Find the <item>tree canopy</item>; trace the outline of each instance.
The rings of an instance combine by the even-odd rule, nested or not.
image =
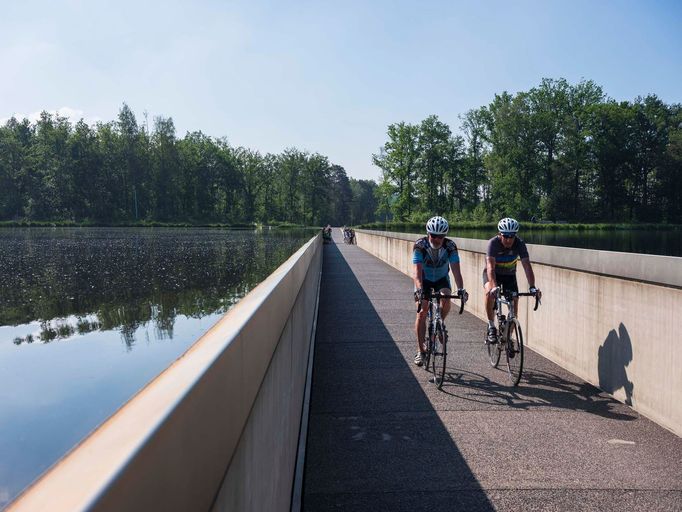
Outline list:
[[[199,132],[187,133],[183,139],[178,139],[172,118],[156,117],[151,131],[139,123],[129,107],[124,103],[116,121],[89,126],[81,120],[73,126],[68,119],[44,112],[36,123],[12,118],[0,127],[0,220],[29,220],[91,222],[110,224],[140,221],[183,222],[240,224],[245,223],[291,223],[307,225],[341,224],[372,221],[376,210],[375,185],[349,178],[344,168],[333,164],[325,156],[289,148],[279,154],[263,154],[253,149],[231,146],[225,138],[216,139]]]
[[[572,84],[563,79],[543,79],[539,86],[514,94],[504,92],[495,96],[491,104],[469,111],[460,118],[462,135],[453,135],[448,125],[433,115],[414,125],[401,122],[389,125],[387,132],[388,140],[372,160],[381,170],[381,179],[377,189],[379,213],[401,221],[420,221],[436,212],[454,219],[491,220],[508,215],[524,219],[565,220],[575,222],[659,222],[682,223],[682,160],[680,151],[682,138],[682,105],[667,105],[653,94],[629,102],[617,102],[606,97],[601,87],[590,80]]]

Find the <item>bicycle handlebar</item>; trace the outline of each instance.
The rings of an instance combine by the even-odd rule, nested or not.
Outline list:
[[[430,295],[430,299],[435,299],[439,300],[442,299],[460,299],[461,304],[460,305],[459,314],[463,313],[465,303],[462,296],[458,294],[456,295],[450,295],[442,294],[439,292],[432,292]],[[425,298],[421,296],[421,300],[418,301],[417,312],[419,313],[422,308],[422,300],[425,300]]]
[[[540,299],[537,295],[537,293],[525,292],[511,292],[510,294],[512,298],[516,297],[527,296],[534,297],[535,299],[535,304],[533,310],[534,311],[536,311],[541,303]]]

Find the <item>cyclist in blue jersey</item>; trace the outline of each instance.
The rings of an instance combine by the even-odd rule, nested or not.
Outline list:
[[[484,299],[488,322],[487,336],[485,340],[486,344],[497,342],[497,332],[494,322],[494,313],[495,293],[499,285],[503,286],[504,290],[518,292],[518,286],[516,278],[516,264],[520,260],[527,278],[531,293],[536,293],[537,297],[541,298],[541,291],[536,287],[534,274],[525,242],[518,237],[519,224],[514,218],[502,218],[498,224],[498,235],[489,240],[486,255],[486,267],[483,271],[483,283],[485,291]],[[518,312],[518,297],[514,301],[514,307]]]
[[[413,277],[415,290],[414,294],[416,302],[421,301],[421,309],[416,318],[415,328],[418,344],[418,349],[414,361],[416,365],[422,366],[425,355],[425,342],[426,320],[431,289],[450,295],[452,287],[450,282],[449,273],[451,269],[459,292],[466,303],[468,295],[463,286],[463,281],[460,269],[460,260],[455,242],[445,237],[449,229],[449,225],[443,217],[436,216],[429,219],[426,225],[427,236],[421,238],[415,242],[413,252],[414,273]],[[444,320],[450,309],[450,299],[441,300],[442,317]]]

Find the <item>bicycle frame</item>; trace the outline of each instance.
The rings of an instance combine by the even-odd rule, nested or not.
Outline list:
[[[532,293],[509,292],[505,292],[501,286],[497,290],[495,297],[495,307],[498,320],[504,316],[502,310],[502,305],[507,305],[507,313],[506,318],[507,320],[516,318],[515,303],[516,298],[524,296],[530,296],[535,297],[536,301],[535,300],[534,312],[538,308],[540,301],[536,294]]]
[[[514,386],[518,385],[522,374],[523,366],[523,336],[520,323],[516,317],[516,306],[517,298],[523,296],[532,296],[536,298],[534,310],[538,308],[540,301],[536,293],[505,292],[502,286],[495,291],[495,308],[498,325],[497,334],[497,344],[486,343],[491,365],[497,368],[502,350],[506,354],[508,371]],[[507,305],[507,315],[504,314],[503,305]]]
[[[459,295],[445,295],[432,289],[428,299],[426,349],[426,356],[424,368],[427,372],[432,362],[434,376],[433,380],[437,385],[439,389],[442,389],[446,369],[447,351],[447,330],[442,317],[442,312],[441,299],[446,299],[459,298],[461,302],[460,311],[461,315],[464,305],[464,298]],[[422,308],[422,300],[421,296],[418,301],[417,311],[420,312]]]

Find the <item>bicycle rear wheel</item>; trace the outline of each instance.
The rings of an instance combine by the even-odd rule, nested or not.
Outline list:
[[[443,381],[444,383],[447,355],[447,345],[448,339],[447,332],[442,324],[439,321],[436,325],[434,340],[433,367],[434,381],[437,385],[438,389],[442,389]]]
[[[517,386],[521,378],[523,369],[524,355],[524,348],[523,337],[521,327],[518,321],[515,319],[509,324],[507,334],[507,341],[505,350],[509,375],[513,386]]]

